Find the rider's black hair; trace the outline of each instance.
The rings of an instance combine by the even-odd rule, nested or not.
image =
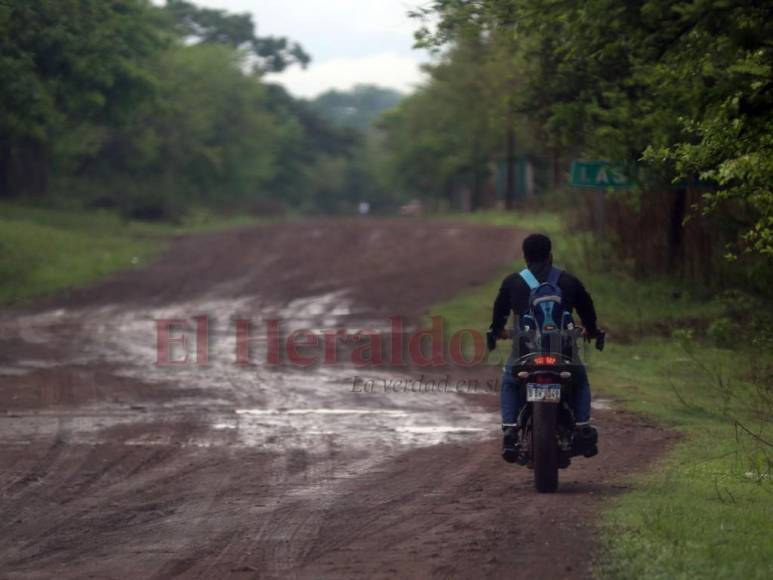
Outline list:
[[[552,244],[550,238],[542,234],[531,234],[525,238],[522,245],[523,255],[527,263],[540,262],[547,261],[550,255],[552,248]]]

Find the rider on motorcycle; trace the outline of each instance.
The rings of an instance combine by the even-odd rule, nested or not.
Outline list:
[[[516,460],[519,450],[517,419],[522,408],[526,403],[512,373],[512,367],[518,356],[519,340],[514,340],[513,351],[504,369],[501,387],[501,406],[503,437],[503,459],[512,462]],[[530,287],[519,273],[513,273],[503,280],[494,304],[491,328],[493,336],[505,339],[510,338],[506,325],[511,311],[517,316],[529,310]],[[584,327],[583,336],[587,342],[598,336],[597,319],[592,298],[579,280],[570,273],[563,271],[557,281],[562,293],[563,308],[568,312],[576,311]],[[551,271],[553,260],[551,239],[541,234],[531,234],[523,240],[522,251],[528,269],[540,283],[545,282]],[[574,374],[575,387],[574,410],[578,434],[583,437],[591,437],[596,431],[590,424],[591,404],[590,386],[584,365],[579,365]]]

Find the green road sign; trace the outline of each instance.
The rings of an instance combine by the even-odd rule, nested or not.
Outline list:
[[[604,189],[609,188],[625,189],[630,187],[634,184],[627,175],[619,166],[615,166],[606,161],[573,161],[571,165],[570,178],[570,185],[575,187],[598,188]]]

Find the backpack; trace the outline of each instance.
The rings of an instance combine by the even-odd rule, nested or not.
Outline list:
[[[529,306],[528,311],[521,314],[527,324],[533,320],[535,330],[542,336],[560,332],[566,324],[566,319],[571,317],[570,313],[566,312],[562,304],[562,291],[558,285],[558,281],[562,271],[552,266],[549,276],[545,282],[540,283],[527,267],[519,273],[522,279],[526,282],[530,289]]]

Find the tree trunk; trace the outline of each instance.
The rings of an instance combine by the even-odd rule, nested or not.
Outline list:
[[[515,134],[511,120],[508,120],[506,135],[506,150],[505,154],[506,164],[505,205],[506,210],[513,210],[516,195],[515,188]]]
[[[552,147],[553,183],[553,189],[555,190],[561,187],[562,183],[561,175],[560,154],[558,147]]]
[[[477,166],[473,169],[472,180],[472,186],[470,202],[470,211],[473,212],[478,211],[481,207],[482,203],[481,202],[483,195],[484,183],[483,174]]]
[[[675,193],[671,209],[670,224],[668,239],[668,268],[671,273],[675,273],[678,268],[682,265],[682,257],[681,253],[683,244],[682,244],[684,235],[683,224],[685,218],[686,206],[686,189],[680,187]]]
[[[6,142],[0,142],[0,198],[8,198],[12,196],[10,175],[12,156],[12,152],[10,144]]]

